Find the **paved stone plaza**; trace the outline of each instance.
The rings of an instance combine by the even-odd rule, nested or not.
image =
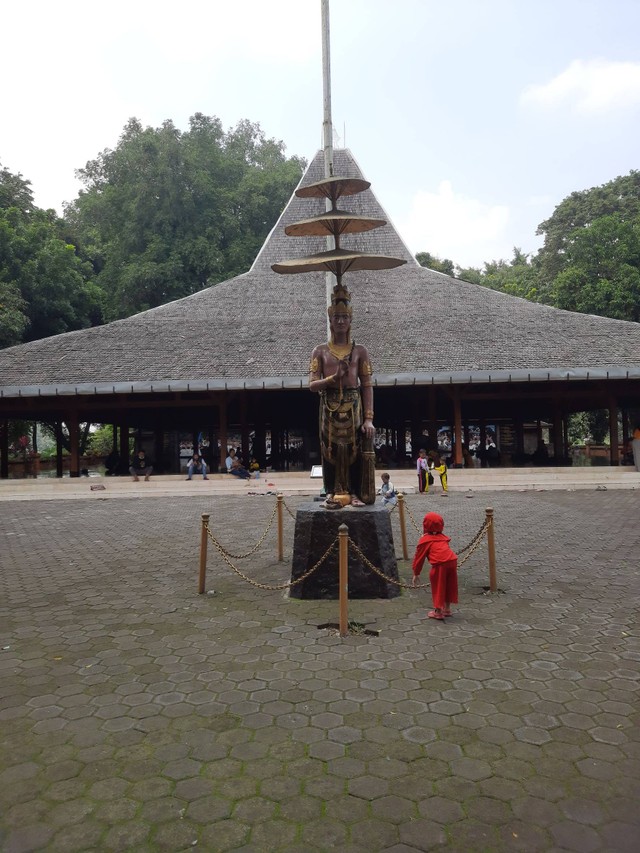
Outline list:
[[[254,587],[233,572],[210,546],[207,596],[196,595],[201,512],[210,512],[213,531],[233,554],[250,552],[273,516],[274,497],[161,498],[4,502],[0,514],[0,848],[3,853],[97,851],[318,851],[410,853],[414,851],[636,851],[640,849],[640,522],[640,498],[635,491],[604,491],[459,494],[407,497],[410,514],[419,523],[426,508],[440,510],[457,551],[481,528],[486,505],[495,507],[499,594],[489,595],[486,543],[460,568],[460,611],[444,624],[425,619],[428,590],[407,591],[391,601],[351,601],[349,619],[380,634],[354,633],[343,640],[320,624],[338,621],[338,602],[289,600],[283,592]],[[294,521],[285,513],[285,563],[277,562],[274,524],[256,553],[233,564],[263,586],[288,581]],[[393,515],[396,554],[402,556],[397,510]],[[410,564],[400,561],[400,577],[410,580]],[[307,499],[286,498],[290,511]],[[409,521],[410,550],[418,537]]]

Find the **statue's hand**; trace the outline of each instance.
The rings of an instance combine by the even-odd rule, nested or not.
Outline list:
[[[347,376],[349,367],[346,361],[340,359],[335,375],[336,379],[340,380]]]
[[[375,435],[375,428],[372,421],[366,418],[363,423],[361,430],[364,435],[369,438],[373,438]]]

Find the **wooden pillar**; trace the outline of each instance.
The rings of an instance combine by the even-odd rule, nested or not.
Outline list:
[[[219,455],[217,445],[217,439],[218,432],[215,423],[215,415],[212,411],[209,419],[210,423],[207,429],[209,441],[209,455],[206,460],[210,470],[215,473],[219,459]]]
[[[404,417],[401,413],[401,406],[395,423],[396,443],[396,459],[398,465],[404,465],[406,457],[406,430]]]
[[[437,408],[437,396],[436,387],[432,385],[429,389],[428,408],[429,413],[428,422],[428,429],[430,442],[430,446],[427,450],[432,449],[438,451],[438,431]],[[417,452],[414,452],[414,456],[417,456]]]
[[[255,424],[254,440],[254,444],[253,448],[255,456],[262,469],[266,466],[266,430],[263,416],[260,414],[260,422]]]
[[[164,430],[162,425],[159,425],[154,431],[154,446],[153,457],[154,473],[164,473],[166,466],[164,458]],[[171,464],[170,469],[173,467]]]
[[[563,454],[563,441],[562,418],[562,413],[558,404],[555,405],[553,417],[553,435],[554,457],[555,464],[558,465],[562,462]]]
[[[9,431],[7,419],[3,419],[0,423],[0,479],[8,479],[9,466],[8,463],[8,437]]]
[[[479,425],[479,434],[480,442],[478,450],[482,468],[488,467],[487,460],[487,455],[486,440],[487,436],[486,427],[486,421],[481,418]]]
[[[116,424],[112,424],[112,450],[116,453],[118,446],[118,429]]]
[[[58,419],[55,423],[56,451],[56,475],[58,478],[62,478],[64,473],[63,466],[63,442],[62,421]]]
[[[246,390],[242,392],[240,407],[241,429],[241,443],[242,453],[245,465],[248,466],[250,461],[249,430],[247,414],[248,405],[247,394]]]
[[[228,452],[228,401],[226,392],[220,394],[218,401],[219,413],[219,429],[220,451],[220,457],[218,461],[218,469],[222,472],[226,472],[226,459]]]
[[[626,447],[630,439],[629,418],[629,413],[626,409],[622,411],[622,436],[623,446]]]
[[[515,450],[516,456],[522,458],[524,455],[524,422],[522,417],[515,417],[513,423],[514,423],[515,445]]]
[[[122,421],[120,425],[120,449],[119,453],[120,457],[121,473],[125,473],[129,471],[130,463],[129,438],[129,427],[127,422]]]
[[[618,424],[618,409],[617,398],[612,394],[609,399],[609,420],[610,442],[610,464],[617,467],[620,463]]]
[[[417,457],[419,449],[422,447],[423,433],[422,394],[422,389],[418,388],[413,388],[411,419],[411,440],[412,456]]]
[[[67,416],[67,424],[69,433],[70,451],[70,476],[77,479],[80,475],[80,458],[79,423],[77,410],[70,410]]]
[[[460,389],[454,386],[453,401],[453,409],[452,440],[454,444],[454,456],[453,460],[455,468],[461,468],[463,463],[462,448],[462,423],[461,412]]]

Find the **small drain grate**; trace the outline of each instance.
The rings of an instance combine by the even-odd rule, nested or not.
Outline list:
[[[380,636],[380,631],[379,630],[367,628],[366,624],[353,621],[347,623],[349,635]],[[317,626],[319,630],[326,629],[334,633],[339,634],[340,627],[338,623],[325,623]]]

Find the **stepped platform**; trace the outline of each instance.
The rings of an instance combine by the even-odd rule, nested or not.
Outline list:
[[[78,478],[57,478],[48,476],[33,478],[0,480],[0,501],[132,498],[150,497],[201,496],[205,494],[213,496],[282,494],[313,497],[321,495],[322,481],[305,471],[262,473],[259,480],[239,480],[226,474],[211,474],[206,482],[199,476],[188,482],[183,475],[153,475],[147,483],[143,480],[135,482],[129,477],[104,477],[97,474]],[[512,491],[640,489],[640,473],[632,467],[595,466],[589,467],[498,468],[480,469],[452,469],[449,473],[449,489],[451,493],[483,491]],[[416,475],[412,469],[388,469],[396,489],[411,495],[417,491]],[[438,477],[431,488],[436,495],[440,490]]]

